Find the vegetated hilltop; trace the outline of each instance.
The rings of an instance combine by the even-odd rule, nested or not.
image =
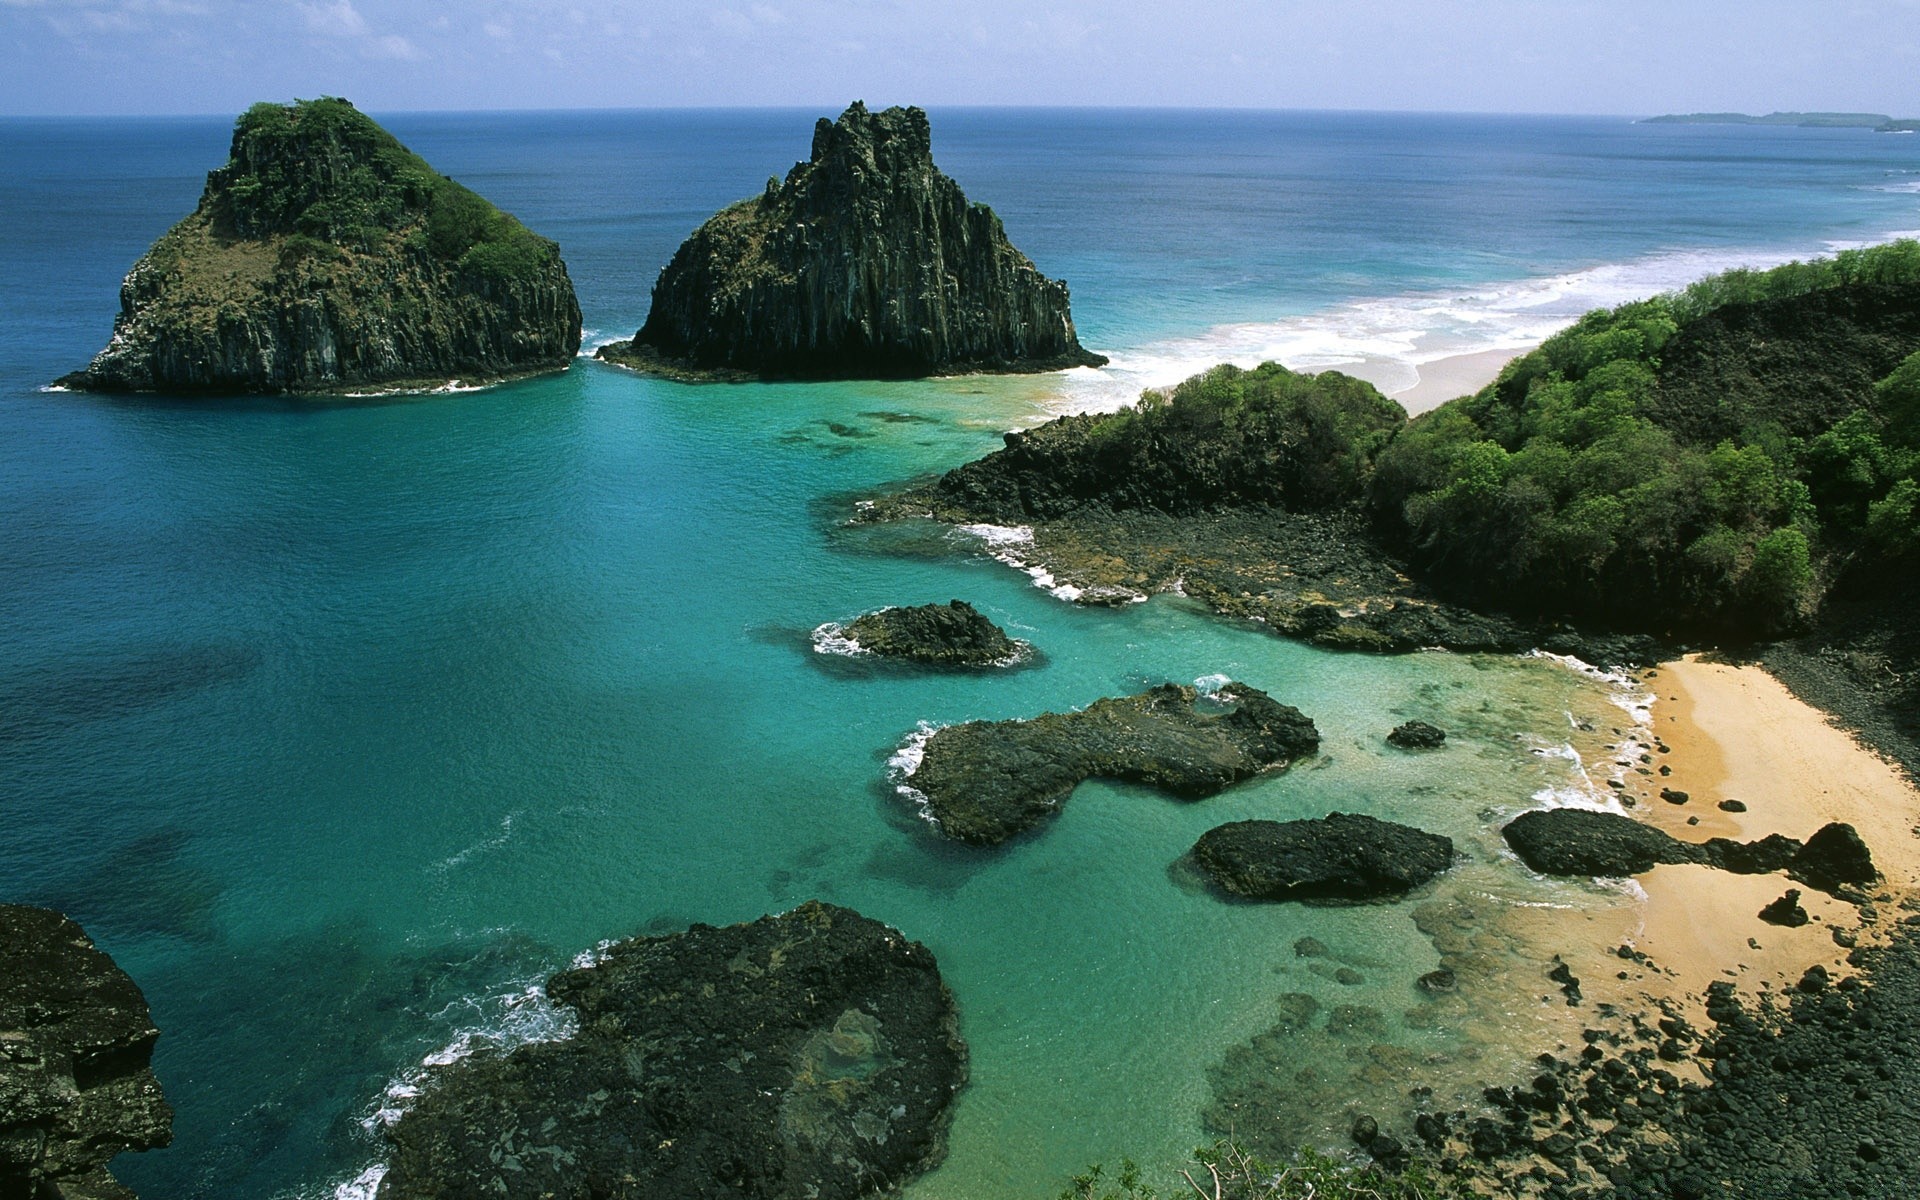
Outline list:
[[[1498,646],[1509,633],[1459,624],[1457,611],[1415,606],[1422,593],[1528,623],[1571,621],[1591,629],[1741,641],[1804,630],[1834,588],[1849,596],[1911,577],[1920,541],[1920,243],[1905,241],[1766,271],[1733,271],[1662,297],[1593,313],[1509,366],[1495,383],[1410,422],[1367,385],[1332,372],[1308,378],[1270,363],[1251,372],[1219,367],[1118,413],[1065,418],[1008,438],[1006,448],[878,508],[882,516],[917,508],[945,519],[1033,525],[1036,560],[1071,582],[1102,578],[1143,592],[1177,582],[1209,603],[1333,645],[1410,648],[1393,624],[1417,612],[1435,644]],[[1394,597],[1389,621],[1368,600]]]
[[[557,246],[430,166],[344,99],[326,98],[285,105],[258,103],[236,121],[229,163],[210,173],[199,207],[160,238],[125,278],[112,341],[86,369],[61,380],[62,385],[93,390],[186,393],[287,393],[487,381],[566,367],[579,348],[582,315]]]
[[[1865,128],[1886,133],[1911,123],[1896,120],[1884,114],[1865,113],[1776,111],[1765,115],[1756,115],[1728,112],[1669,114],[1643,119],[1640,124],[1691,124],[1742,125],[1811,128]]]
[[[984,204],[969,204],[958,185],[933,164],[928,118],[920,108],[891,108],[875,114],[857,101],[836,120],[817,122],[809,161],[795,164],[783,182],[770,179],[763,195],[728,207],[707,221],[680,247],[655,284],[648,318],[632,340],[601,349],[606,360],[681,378],[898,378],[980,371],[1027,372],[1106,363],[1080,346],[1071,318],[1067,286],[1042,275],[1008,240],[998,217]]]

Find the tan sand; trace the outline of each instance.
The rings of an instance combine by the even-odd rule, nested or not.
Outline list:
[[[1438,359],[1418,365],[1418,383],[1389,394],[1391,398],[1401,403],[1410,415],[1419,415],[1457,397],[1474,393],[1495,380],[1505,365],[1526,351],[1522,350],[1489,350]]]
[[[1803,840],[1828,821],[1853,824],[1872,852],[1886,883],[1877,892],[1898,896],[1920,886],[1920,794],[1897,768],[1864,747],[1758,666],[1736,666],[1691,658],[1661,665],[1644,683],[1657,695],[1651,711],[1655,746],[1615,754],[1633,764],[1629,788],[1637,814],[1682,840],[1701,841],[1717,836],[1751,840],[1776,832]],[[1795,930],[1760,922],[1757,912],[1794,884],[1781,873],[1746,877],[1704,867],[1663,865],[1637,878],[1647,897],[1630,944],[1656,961],[1662,973],[1631,982],[1652,994],[1698,1001],[1708,983],[1720,978],[1739,979],[1745,987],[1790,985],[1815,962],[1840,970],[1847,950],[1834,940],[1834,929],[1870,938],[1856,907],[1800,885],[1801,903],[1814,920]],[[1716,808],[1720,799],[1744,801],[1748,811],[1730,814]],[[1661,799],[1662,787],[1689,794],[1683,805]]]

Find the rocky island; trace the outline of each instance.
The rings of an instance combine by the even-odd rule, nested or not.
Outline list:
[[[46,908],[0,904],[0,1196],[51,1200],[131,1197],[106,1169],[117,1153],[165,1147],[171,1141],[172,1113],[149,1066],[158,1035],[141,990],[71,919]]]
[[[867,613],[845,624],[829,623],[814,631],[815,648],[823,653],[842,652],[877,655],[928,666],[974,668],[1012,665],[1031,655],[1031,644],[1009,637],[1005,631],[969,604],[956,599],[945,605],[934,604],[906,607],[890,607]]]
[[[329,98],[286,105],[257,104],[236,121],[228,164],[210,173],[199,207],[160,238],[125,277],[112,339],[87,368],[59,380],[61,386],[94,391],[187,394],[269,394],[411,389],[502,380],[567,367],[580,346],[581,312],[558,248],[468,189],[439,173],[345,100]]]
[[[770,179],[763,194],[726,208],[697,229],[673,256],[654,286],[649,314],[634,338],[599,350],[606,361],[685,379],[903,378],[975,372],[1035,372],[1106,363],[1080,346],[1071,317],[1067,285],[1044,276],[1007,238],[999,218],[986,205],[974,204],[933,164],[928,116],[918,107],[872,112],[857,101],[836,120],[817,122],[809,161],[796,164],[782,181]]]
[[[920,799],[941,831],[956,840],[981,845],[998,844],[1052,816],[1081,781],[1096,777],[1143,783],[1191,800],[1213,795],[1242,780],[1310,754],[1319,746],[1319,734],[1310,718],[1249,685],[1229,682],[1207,695],[1190,686],[1164,684],[1134,696],[1103,699],[1078,712],[1044,714],[1030,720],[978,721],[942,728],[926,740],[919,762],[903,777],[902,786]]]
[[[698,1200],[751,1196],[774,1200],[847,1200],[892,1189],[942,1158],[948,1106],[966,1078],[967,1050],[958,1036],[953,1001],[927,948],[851,910],[810,901],[787,913],[725,928],[696,925],[683,933],[618,942],[594,963],[554,975],[547,992],[579,1013],[579,1032],[567,1039],[523,1045],[505,1055],[473,1055],[439,1071],[410,1110],[388,1130],[392,1151],[378,1200],[497,1195],[507,1200],[674,1197]]]
[[[1191,850],[1196,864],[1225,892],[1242,898],[1268,900],[1362,901],[1400,895],[1432,879],[1453,864],[1453,844],[1448,837],[1364,815],[1335,812],[1321,819],[1288,821],[1250,820],[1221,825],[1204,834]]]
[[[1805,843],[1777,834],[1746,843],[1718,837],[1699,843],[1681,841],[1651,825],[1620,814],[1572,808],[1556,808],[1525,812],[1503,828],[1502,837],[1528,867],[1545,875],[1617,877],[1644,873],[1659,864],[1698,863],[1739,874],[1762,874],[1780,870],[1823,891],[1838,893],[1867,886],[1879,879],[1870,852],[1851,825],[1833,822],[1821,827]]]

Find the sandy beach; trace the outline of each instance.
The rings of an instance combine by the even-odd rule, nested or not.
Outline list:
[[[1776,833],[1803,840],[1828,821],[1851,823],[1866,842],[1885,881],[1875,895],[1896,900],[1920,886],[1920,793],[1898,768],[1854,740],[1758,666],[1739,666],[1690,658],[1660,665],[1643,680],[1655,697],[1643,738],[1654,745],[1617,741],[1611,762],[1623,768],[1635,814],[1680,839],[1697,842],[1718,836],[1748,841]],[[1852,938],[1871,939],[1880,916],[1787,880],[1782,873],[1742,876],[1701,866],[1661,865],[1635,879],[1646,895],[1624,940],[1657,963],[1657,972],[1634,970],[1622,981],[1616,960],[1600,979],[1597,991],[1626,1006],[1640,995],[1697,1007],[1707,985],[1717,979],[1738,979],[1743,989],[1789,986],[1816,962],[1840,972]],[[1758,911],[1796,885],[1811,922],[1797,929],[1761,922]],[[1723,811],[1722,800],[1743,802],[1746,811]],[[1683,804],[1663,798],[1662,791],[1688,796]]]
[[[1524,354],[1526,350],[1490,350],[1441,358],[1417,365],[1418,381],[1413,385],[1388,394],[1402,405],[1410,416],[1417,416],[1457,397],[1474,393],[1494,381],[1507,363]]]

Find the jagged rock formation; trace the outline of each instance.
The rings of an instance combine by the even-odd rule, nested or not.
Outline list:
[[[1367,900],[1402,894],[1430,880],[1453,864],[1453,845],[1449,838],[1405,825],[1358,814],[1333,813],[1317,820],[1274,821],[1252,820],[1229,823],[1206,832],[1193,847],[1194,862],[1223,890],[1238,897],[1267,900]]]
[[[857,101],[836,120],[817,122],[810,161],[794,165],[783,183],[770,180],[764,194],[726,208],[704,224],[680,247],[655,284],[648,318],[632,340],[599,351],[607,361],[686,378],[899,378],[981,371],[1028,372],[1106,363],[1080,346],[1071,320],[1067,285],[1045,277],[1007,239],[999,219],[986,205],[968,203],[958,185],[933,164],[927,115],[917,107],[872,113]]]
[[[965,601],[953,600],[946,605],[934,604],[887,608],[863,615],[845,625],[841,636],[864,652],[933,666],[952,667],[1010,666],[1030,654],[1031,644],[1011,638],[1002,629]]]
[[[1653,826],[1623,815],[1589,810],[1561,808],[1524,812],[1501,830],[1504,840],[1530,869],[1549,875],[1616,877],[1641,874],[1662,863],[1701,864],[1739,874],[1762,874],[1780,870],[1823,891],[1841,895],[1879,879],[1868,849],[1850,825],[1829,822],[1804,843],[1775,833],[1750,843],[1715,837],[1699,844],[1681,841]]]
[[[49,909],[0,904],[0,1196],[52,1200],[110,1200],[132,1196],[108,1174],[107,1164],[117,1153],[163,1147],[171,1140],[172,1113],[148,1064],[158,1035],[140,989],[71,919]]]
[[[852,910],[810,902],[788,913],[722,929],[697,924],[683,934],[635,939],[612,946],[596,964],[554,975],[547,992],[579,1012],[579,1033],[565,1040],[524,1045],[506,1055],[474,1055],[440,1071],[413,1107],[389,1131],[392,1151],[379,1200],[496,1195],[508,1200],[649,1200],[654,1197],[846,1200],[890,1189],[940,1160],[948,1105],[966,1077],[966,1058],[951,997],[927,948]]]
[[[903,785],[924,800],[929,814],[949,837],[975,844],[997,844],[1055,814],[1068,795],[1085,779],[1099,777],[1147,784],[1191,800],[1213,795],[1241,780],[1314,752],[1320,739],[1312,719],[1247,684],[1228,683],[1206,698],[1191,687],[1166,683],[1135,696],[1104,699],[1079,712],[1043,714],[1030,720],[978,721],[942,728],[926,741],[921,759]]]
[[[125,277],[112,340],[86,369],[61,379],[61,385],[89,390],[194,394],[266,394],[402,388],[491,381],[564,368],[580,347],[581,313],[558,247],[431,167],[343,99],[256,105],[236,121],[229,163],[210,173],[199,207],[160,238]]]

